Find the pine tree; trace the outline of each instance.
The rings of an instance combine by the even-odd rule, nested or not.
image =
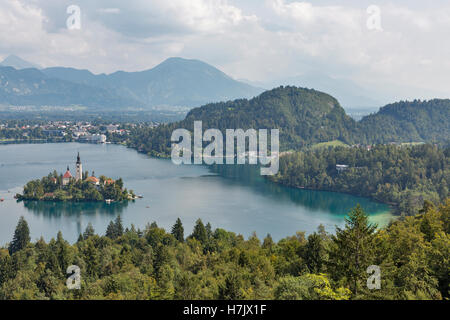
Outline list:
[[[23,215],[19,220],[19,221],[14,233],[13,239],[9,247],[9,251],[10,255],[11,255],[16,252],[25,248],[30,242],[30,233],[28,224],[24,218]]]
[[[204,245],[207,241],[207,231],[201,219],[198,219],[195,226],[192,234],[191,237],[197,240]]]
[[[110,222],[106,230],[106,234],[105,235],[110,238],[113,239],[117,238],[116,237],[115,225],[113,221],[110,221]]]
[[[119,215],[116,219],[114,225],[115,223],[116,237],[120,237],[121,236],[124,234],[124,228],[122,222],[121,216]]]
[[[181,221],[180,218],[178,218],[172,228],[171,234],[179,241],[182,242],[184,241],[184,229]]]
[[[271,250],[274,244],[273,240],[270,234],[266,234],[268,235],[264,238],[262,246],[263,249],[267,249]]]
[[[305,250],[305,260],[309,270],[312,273],[317,274],[322,272],[324,261],[325,263],[325,253],[326,255],[324,244],[323,246],[323,241],[321,237],[318,233],[314,233],[309,235]]]
[[[357,296],[360,288],[363,288],[363,284],[367,278],[366,270],[369,265],[373,264],[374,258],[374,250],[373,245],[374,233],[376,229],[376,225],[369,223],[368,217],[358,203],[357,207],[351,210],[346,221],[345,230],[336,226],[336,235],[331,236],[334,245],[330,252],[330,268],[335,280],[346,279],[352,292]]]
[[[95,231],[91,223],[89,223],[85,230],[85,232],[83,234],[83,239],[85,240],[89,238],[90,237],[95,235]]]
[[[106,236],[112,239],[115,239],[123,235],[124,234],[124,230],[121,217],[120,215],[115,219],[114,223],[112,220],[109,224],[106,231]]]

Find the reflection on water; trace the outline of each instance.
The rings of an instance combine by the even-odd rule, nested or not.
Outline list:
[[[232,184],[249,187],[252,191],[260,194],[275,201],[288,201],[306,208],[312,211],[328,211],[340,215],[348,213],[350,209],[355,207],[355,200],[368,212],[372,214],[383,213],[387,212],[385,204],[379,203],[363,197],[357,197],[347,194],[333,192],[310,190],[288,187],[273,183],[259,174],[260,170],[257,166],[241,165],[214,165],[209,168],[213,172],[228,180]]]
[[[41,201],[23,201],[25,208],[34,214],[53,218],[57,217],[85,215],[95,215],[99,214],[105,216],[110,216],[112,219],[123,212],[128,206],[128,202],[118,202],[107,204],[104,202],[63,202]]]
[[[240,165],[222,165],[210,166],[188,165],[176,166],[170,160],[154,159],[126,147],[115,145],[97,145],[70,143],[54,144],[42,144],[0,145],[0,197],[5,199],[0,205],[0,246],[10,241],[19,217],[23,215],[29,224],[33,241],[43,235],[48,240],[60,230],[68,241],[74,242],[90,222],[99,234],[104,234],[109,222],[120,214],[126,227],[133,224],[141,228],[154,220],[168,231],[178,217],[182,219],[186,235],[191,232],[198,218],[211,223],[214,228],[222,228],[248,236],[254,231],[262,238],[269,232],[275,240],[294,234],[298,231],[314,232],[319,224],[323,224],[329,232],[333,232],[336,225],[343,226],[345,214],[358,203],[370,214],[371,221],[385,224],[391,217],[388,206],[367,199],[344,194],[289,188],[272,183],[261,176],[258,166]],[[117,179],[122,176],[125,186],[144,197],[135,201],[109,204],[102,202],[38,202],[34,201],[16,202],[12,195],[21,192],[24,185],[29,181],[46,175],[53,170],[64,171],[68,165],[73,169],[78,151],[85,170]]]

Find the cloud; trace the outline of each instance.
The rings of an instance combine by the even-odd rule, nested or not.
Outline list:
[[[98,12],[108,14],[118,14],[120,13],[120,9],[118,8],[102,8],[98,9]]]
[[[44,66],[63,65],[89,69],[95,72],[112,72],[118,70],[140,70],[147,69],[171,56],[201,59],[218,67],[234,77],[260,81],[270,81],[281,78],[287,78],[305,73],[320,73],[353,80],[386,92],[397,85],[441,91],[450,96],[449,82],[450,68],[450,42],[444,41],[450,37],[450,5],[443,3],[439,6],[413,1],[394,2],[387,0],[379,4],[383,31],[367,30],[367,2],[346,0],[345,5],[334,5],[329,1],[245,0],[174,0],[170,1],[152,0],[115,0],[103,1],[77,0],[81,10],[82,30],[66,30],[67,6],[74,3],[70,0],[9,0],[0,2],[0,56],[12,53]],[[409,89],[404,95],[414,96],[419,90]]]

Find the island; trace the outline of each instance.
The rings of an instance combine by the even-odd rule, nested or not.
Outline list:
[[[77,202],[86,201],[104,201],[108,203],[115,202],[133,200],[137,198],[132,190],[128,191],[124,186],[122,178],[115,180],[103,175],[96,177],[94,172],[90,175],[82,170],[82,165],[79,153],[78,152],[76,164],[76,173],[74,177],[67,166],[65,174],[58,174],[56,170],[41,179],[29,181],[24,187],[23,194],[16,194],[15,198],[20,201],[21,200],[56,201],[73,201]]]

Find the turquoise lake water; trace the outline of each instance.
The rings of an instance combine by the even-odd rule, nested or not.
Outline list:
[[[33,241],[42,236],[47,240],[55,236],[60,229],[66,240],[74,242],[90,221],[98,234],[104,234],[108,223],[120,214],[126,226],[134,225],[142,229],[149,223],[156,221],[159,226],[169,230],[177,218],[181,218],[187,235],[191,232],[196,220],[200,217],[205,224],[209,221],[213,228],[221,228],[248,236],[254,231],[261,239],[269,232],[275,240],[292,235],[297,231],[314,232],[319,224],[323,224],[328,232],[334,232],[335,225],[344,226],[345,214],[358,203],[371,215],[371,221],[384,226],[392,217],[388,206],[368,199],[339,193],[304,190],[280,186],[265,180],[259,173],[259,169],[253,166],[243,165],[210,167],[194,165],[175,166],[170,160],[150,158],[131,149],[117,145],[101,145],[70,143],[18,144],[0,145],[0,198],[5,198],[0,204],[0,245],[4,245],[11,240],[15,227],[20,216],[24,216],[29,223]],[[64,172],[68,164],[74,174],[77,151],[80,152],[84,170],[95,171],[97,176],[103,174],[115,179],[122,177],[127,188],[145,197],[134,202],[109,204],[103,203],[19,202],[13,199],[14,194],[22,192],[23,185],[30,180],[40,178],[55,169],[59,172]]]

